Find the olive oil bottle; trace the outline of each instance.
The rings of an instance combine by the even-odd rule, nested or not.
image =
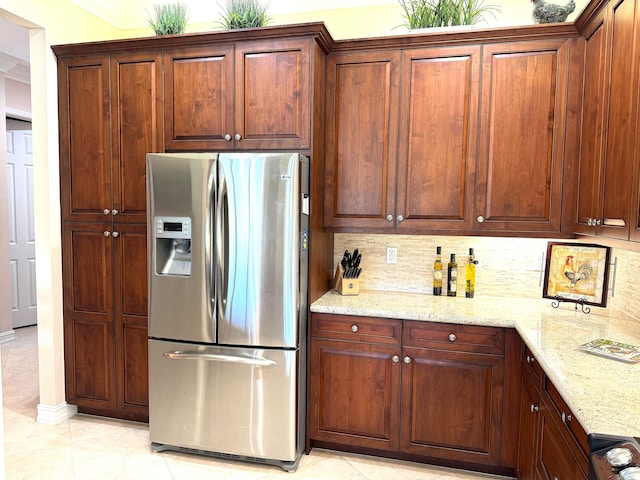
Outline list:
[[[458,266],[456,262],[456,256],[452,252],[447,268],[447,296],[453,297],[457,296],[457,286]]]
[[[475,259],[474,249],[470,247],[469,252],[469,257],[468,262],[466,266],[465,273],[465,298],[473,298],[475,291],[475,282],[476,264],[479,263]]]
[[[440,296],[442,293],[442,285],[443,271],[442,273],[443,266],[441,258],[441,248],[439,245],[436,250],[436,258],[434,262],[433,269],[433,296]]]

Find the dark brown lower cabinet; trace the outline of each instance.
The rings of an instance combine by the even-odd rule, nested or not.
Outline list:
[[[518,480],[586,480],[588,471],[588,457],[587,434],[575,418],[553,384],[540,368],[531,352],[524,346],[522,358],[522,377],[520,427],[517,476]]]
[[[498,465],[500,458],[500,424],[502,400],[504,358],[500,356],[464,352],[431,350],[418,348],[404,348],[403,352],[402,417],[403,421],[401,449],[417,455],[476,463]]]
[[[308,421],[309,447],[318,446],[505,474],[514,474],[516,460],[506,455],[501,443],[505,429],[511,428],[509,422],[503,422],[505,369],[505,329],[500,328],[323,314],[313,314],[311,324],[311,344]]]
[[[99,223],[66,223],[64,225],[63,238],[64,325],[66,396],[67,402],[77,406],[79,412],[140,421],[148,421],[147,327],[147,278],[146,225]]]

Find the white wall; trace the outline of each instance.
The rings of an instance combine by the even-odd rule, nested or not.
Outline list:
[[[57,63],[50,46],[56,44],[119,38],[118,30],[65,0],[0,0],[0,15],[18,24],[29,28],[30,48],[32,122],[34,139],[34,175],[36,236],[38,311],[38,345],[40,396],[38,408],[38,421],[57,422],[67,414],[64,390],[64,360],[62,306],[62,286],[58,151],[57,82]],[[0,311],[5,311],[8,307],[6,301],[2,300]],[[0,229],[0,243],[4,243],[2,229]],[[0,188],[0,192],[6,192],[6,188]],[[0,279],[4,275],[0,267]],[[3,144],[6,138],[2,135]]]

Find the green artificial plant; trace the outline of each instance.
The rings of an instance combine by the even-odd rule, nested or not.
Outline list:
[[[445,27],[459,25],[473,25],[482,21],[485,14],[492,14],[495,18],[495,12],[499,11],[499,7],[492,5],[485,5],[485,0],[398,0],[403,9],[404,25],[411,30],[420,28],[439,27]]]
[[[148,18],[149,26],[154,30],[155,36],[184,33],[186,27],[188,12],[186,4],[179,1],[171,3],[154,4],[154,16]]]
[[[271,19],[266,13],[268,5],[263,3],[259,0],[226,0],[224,6],[221,5],[222,11],[221,24],[224,28],[229,30],[233,29],[262,27],[266,26]]]

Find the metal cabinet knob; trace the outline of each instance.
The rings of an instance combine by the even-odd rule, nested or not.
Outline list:
[[[403,359],[404,363],[407,364],[411,363],[411,358],[409,356],[405,356]]]
[[[119,214],[119,211],[116,209],[115,209],[111,211],[112,215],[114,215],[114,216]]]
[[[237,141],[241,140],[242,138],[242,136],[238,133],[237,133],[234,135],[234,139]]]
[[[454,342],[456,341],[457,337],[454,333],[450,333],[448,337],[449,341]]]
[[[104,231],[103,234],[105,237],[109,237],[111,234],[112,233],[108,231]]]
[[[227,141],[231,141],[232,137],[231,135],[227,133],[227,134],[224,135],[224,140]]]
[[[389,214],[386,216],[386,220],[390,222],[393,221],[394,218],[393,215]]]
[[[115,231],[117,232],[113,232],[112,236],[115,238],[119,236],[119,232]]]
[[[601,220],[599,219],[595,219],[595,224],[596,226],[600,226],[601,224]]]
[[[104,209],[103,212],[104,215],[109,215],[111,212],[111,210],[109,209]]]
[[[531,411],[532,413],[537,412],[539,411],[539,407],[533,404],[531,404]]]
[[[594,226],[594,219],[590,218],[588,218],[587,222],[588,226]]]
[[[359,331],[359,327],[358,326],[354,324],[351,328],[352,332],[356,333],[357,332]]]
[[[400,222],[404,221],[404,216],[402,215],[398,215],[397,217],[397,221]]]
[[[535,362],[535,358],[532,356],[527,355],[526,359],[527,363],[531,363],[530,364]]]
[[[392,360],[394,363],[398,363],[400,360],[399,356],[398,355],[394,355],[392,358]]]
[[[479,216],[478,215],[477,220],[480,223],[484,223],[485,219],[485,217],[483,216]]]
[[[569,414],[565,414],[565,412],[562,412],[561,417],[563,423],[566,423],[571,421],[572,420],[572,416]]]

